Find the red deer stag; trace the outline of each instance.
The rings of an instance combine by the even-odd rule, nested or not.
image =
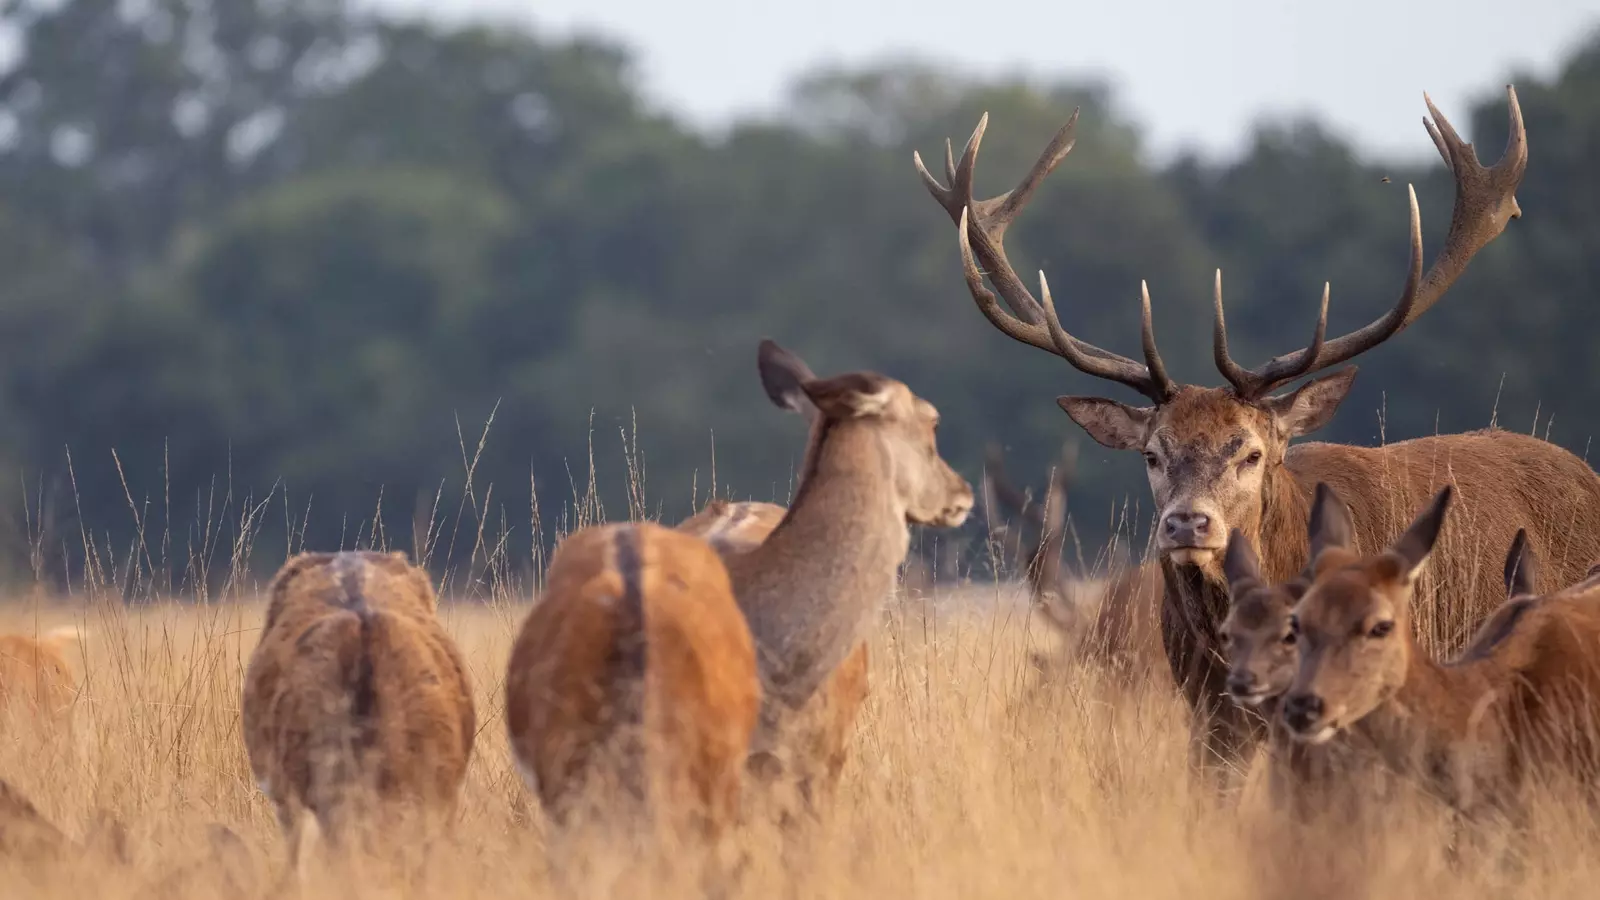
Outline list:
[[[802,795],[814,801],[834,796],[846,763],[855,723],[870,691],[868,643],[863,639],[806,706],[805,718],[812,723],[809,735],[797,740]],[[696,535],[708,541],[724,560],[752,550],[766,539],[788,511],[782,506],[770,503],[715,500],[693,516],[676,526],[676,530]]]
[[[370,838],[373,827],[392,837],[396,813],[411,825],[436,826],[453,813],[477,731],[471,687],[460,651],[436,618],[437,597],[425,572],[410,564],[403,553],[353,552],[300,554],[287,561],[272,581],[262,635],[245,672],[241,719],[252,773],[275,806],[296,869],[307,862],[302,845],[320,832],[335,850],[349,847],[351,837]]]
[[[1313,541],[1312,583],[1294,608],[1291,626],[1300,646],[1297,672],[1282,701],[1282,724],[1297,741],[1320,747],[1350,732],[1372,747],[1393,771],[1418,779],[1463,812],[1520,810],[1519,790],[1541,775],[1563,774],[1580,779],[1591,779],[1600,755],[1600,580],[1594,573],[1551,595],[1532,597],[1532,542],[1520,531],[1506,559],[1506,585],[1513,596],[1480,629],[1466,650],[1449,663],[1438,664],[1420,642],[1412,619],[1418,576],[1435,551],[1453,493],[1447,484],[1399,538],[1382,551],[1363,555],[1352,549],[1353,516],[1336,492],[1320,484],[1309,526]]]
[[[1357,357],[1403,330],[1437,302],[1480,250],[1521,214],[1514,195],[1527,165],[1527,141],[1514,89],[1508,88],[1510,126],[1506,152],[1488,169],[1429,100],[1425,125],[1455,179],[1456,195],[1450,229],[1437,260],[1424,272],[1419,211],[1410,191],[1410,269],[1398,303],[1379,319],[1345,336],[1326,339],[1327,287],[1310,345],[1249,371],[1228,354],[1219,270],[1215,286],[1214,358],[1229,388],[1177,384],[1168,375],[1156,346],[1147,291],[1142,290],[1142,364],[1078,340],[1062,328],[1043,277],[1037,301],[1006,259],[1003,234],[1038,186],[1072,149],[1076,113],[1014,190],[988,200],[973,199],[973,172],[987,117],[981,121],[957,163],[947,149],[945,187],[916,159],[916,167],[928,189],[957,225],[958,242],[968,289],[983,315],[1008,337],[1060,356],[1081,372],[1130,387],[1153,404],[1141,408],[1097,397],[1059,397],[1061,408],[1103,446],[1141,452],[1159,514],[1156,535],[1166,587],[1160,622],[1171,671],[1192,711],[1193,762],[1215,777],[1225,777],[1262,733],[1259,718],[1225,700],[1226,664],[1220,659],[1219,628],[1228,606],[1220,555],[1230,529],[1239,528],[1260,551],[1270,580],[1285,581],[1305,563],[1307,546],[1303,527],[1314,483],[1333,483],[1353,504],[1358,539],[1385,533],[1388,522],[1448,481],[1459,489],[1469,508],[1459,545],[1441,548],[1440,598],[1480,615],[1502,599],[1495,580],[1474,577],[1484,543],[1505,547],[1518,521],[1550,523],[1529,533],[1533,547],[1571,581],[1600,553],[1600,480],[1579,458],[1547,442],[1496,430],[1428,437],[1375,448],[1289,441],[1326,425],[1351,385],[1356,369],[1350,366],[1279,395],[1272,391]],[[1420,622],[1428,638],[1455,645],[1461,610],[1424,606]],[[1013,312],[1000,308],[996,291]]]
[[[1065,451],[1051,474],[1043,503],[1037,503],[1010,481],[999,447],[991,445],[987,452],[985,476],[993,502],[1014,512],[1037,532],[1037,540],[1020,544],[1018,553],[1028,582],[1033,607],[1065,637],[1083,658],[1113,665],[1119,670],[1143,672],[1165,664],[1156,617],[1162,593],[1161,569],[1155,562],[1137,566],[1115,565],[1100,579],[1075,578],[1061,573],[1061,558],[1065,543],[1067,490],[1074,468],[1074,456]],[[1007,524],[1002,533],[1007,538],[1021,535],[1021,529]]]

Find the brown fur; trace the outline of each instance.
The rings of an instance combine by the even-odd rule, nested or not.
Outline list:
[[[744,766],[760,702],[754,645],[734,599],[725,566],[706,540],[649,523],[600,526],[579,531],[563,541],[553,557],[544,594],[525,621],[511,652],[506,684],[507,721],[512,749],[522,772],[548,812],[564,827],[583,814],[649,810],[667,827],[687,826],[712,839],[738,817]]]
[[[242,710],[245,741],[254,775],[273,802],[297,859],[307,815],[335,845],[343,844],[348,828],[379,813],[420,813],[432,820],[452,813],[474,741],[476,727],[471,688],[459,650],[436,619],[436,595],[426,575],[398,552],[303,553],[290,559],[273,579],[263,632],[246,671]]]
[[[801,714],[805,724],[796,742],[800,759],[795,762],[801,771],[799,787],[805,796],[821,800],[834,796],[849,756],[849,745],[859,713],[870,691],[868,644],[863,640],[828,678]],[[677,525],[675,529],[705,538],[724,559],[749,551],[764,541],[788,511],[783,506],[767,503],[714,500],[699,512]]]
[[[1450,502],[1445,490],[1391,547],[1362,556],[1341,539],[1330,540],[1314,561],[1315,582],[1294,610],[1304,646],[1296,678],[1285,700],[1285,719],[1295,737],[1316,743],[1344,735],[1374,747],[1392,768],[1420,779],[1460,809],[1516,808],[1515,794],[1527,775],[1557,773],[1591,781],[1600,757],[1600,603],[1600,582],[1582,579],[1569,588],[1543,597],[1513,599],[1523,609],[1511,620],[1492,616],[1468,652],[1449,665],[1435,662],[1415,630],[1412,611],[1418,576],[1435,550],[1435,539]],[[1335,504],[1331,517],[1346,514]]]
[[[1237,529],[1261,552],[1263,573],[1270,582],[1283,582],[1304,566],[1308,552],[1304,527],[1314,484],[1327,481],[1350,503],[1357,546],[1379,540],[1419,502],[1445,484],[1455,485],[1463,501],[1418,604],[1418,625],[1424,640],[1439,648],[1459,648],[1469,627],[1504,599],[1499,579],[1479,570],[1491,547],[1507,547],[1519,525],[1539,522],[1527,533],[1531,548],[1565,584],[1578,579],[1600,552],[1600,479],[1578,456],[1530,436],[1493,429],[1404,441],[1374,448],[1323,443],[1288,444],[1291,438],[1323,424],[1349,388],[1349,369],[1257,403],[1245,403],[1227,390],[1185,387],[1166,405],[1138,410],[1108,401],[1063,402],[1078,421],[1108,445],[1144,450],[1152,460],[1152,489],[1163,515],[1196,511],[1210,518],[1206,552],[1163,546],[1167,590],[1162,609],[1163,640],[1174,677],[1193,710],[1196,762],[1231,769],[1263,732],[1259,718],[1225,701],[1226,664],[1220,659],[1220,626],[1227,613],[1227,591],[1218,556],[1228,529]]]
[[[908,552],[910,523],[954,528],[964,521],[973,504],[972,487],[939,456],[936,443],[937,410],[902,383],[876,373],[861,372],[819,379],[795,356],[765,341],[758,356],[764,386],[779,407],[812,410],[804,471],[794,500],[781,522],[760,545],[728,559],[729,574],[756,643],[763,689],[762,714],[751,760],[764,775],[804,775],[800,761],[810,756],[820,720],[835,728],[854,716],[830,717],[810,705],[814,697],[868,638],[882,604],[893,592],[898,571]]]
[[[69,654],[79,641],[78,629],[69,626],[39,635],[14,634],[0,635],[0,701],[10,713],[38,725],[64,726],[70,724],[71,713],[78,693]]]

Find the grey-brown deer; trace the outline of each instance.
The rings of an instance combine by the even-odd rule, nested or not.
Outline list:
[[[1022,521],[1018,523],[991,521],[991,532],[998,532],[1011,557],[1023,567],[1033,608],[1067,640],[1074,656],[1110,666],[1119,671],[1144,673],[1164,664],[1157,618],[1162,589],[1162,576],[1159,564],[1125,565],[1107,555],[1104,574],[1093,578],[1063,573],[1061,561],[1066,539],[1067,490],[1075,470],[1075,453],[1067,448],[1051,471],[1043,502],[1036,502],[1009,478],[999,446],[991,445],[986,452],[985,494],[994,505],[1008,510]],[[1035,655],[1035,664],[1046,671],[1051,667],[1048,657]],[[1022,525],[1032,526],[1035,539],[1024,539]]]
[[[1239,528],[1259,550],[1268,579],[1284,581],[1304,565],[1308,548],[1303,528],[1314,483],[1332,483],[1352,505],[1357,541],[1387,533],[1387,524],[1446,483],[1455,484],[1465,502],[1458,532],[1464,539],[1441,548],[1439,572],[1444,609],[1420,600],[1419,623],[1425,636],[1446,645],[1459,644],[1460,606],[1478,616],[1502,600],[1496,580],[1474,577],[1485,546],[1505,547],[1520,522],[1544,523],[1528,532],[1531,545],[1562,580],[1574,580],[1600,551],[1600,480],[1580,458],[1550,443],[1498,430],[1426,437],[1377,448],[1289,441],[1325,426],[1350,388],[1356,368],[1347,367],[1279,395],[1272,392],[1350,360],[1398,334],[1440,300],[1476,254],[1521,214],[1515,196],[1527,164],[1526,136],[1514,89],[1508,88],[1510,127],[1505,154],[1492,168],[1480,164],[1474,150],[1428,100],[1427,129],[1455,180],[1456,193],[1450,229],[1437,259],[1425,270],[1415,191],[1410,192],[1410,266],[1399,300],[1386,314],[1354,332],[1333,339],[1326,335],[1327,287],[1311,342],[1251,370],[1239,365],[1228,352],[1219,270],[1215,285],[1213,354],[1227,388],[1179,384],[1168,375],[1154,337],[1148,291],[1142,291],[1142,363],[1086,343],[1063,329],[1042,275],[1037,300],[1012,268],[1003,246],[1004,233],[1043,180],[1073,147],[1076,112],[1013,191],[981,201],[972,196],[974,169],[987,118],[981,120],[958,162],[946,146],[946,186],[914,160],[925,185],[956,225],[963,271],[971,296],[990,323],[1015,340],[1060,356],[1078,371],[1131,388],[1152,404],[1141,408],[1098,397],[1064,396],[1057,404],[1105,447],[1141,452],[1158,510],[1156,537],[1166,584],[1160,624],[1171,671],[1192,711],[1192,761],[1215,776],[1226,775],[1263,733],[1260,718],[1225,700],[1226,665],[1220,656],[1219,629],[1229,602],[1220,558],[1229,530]]]
[[[1418,640],[1413,617],[1417,580],[1436,550],[1454,492],[1447,484],[1397,540],[1378,552],[1363,554],[1352,549],[1352,510],[1323,484],[1308,525],[1313,546],[1312,583],[1295,606],[1291,624],[1300,648],[1296,674],[1282,701],[1281,716],[1288,734],[1307,745],[1328,745],[1354,732],[1395,771],[1419,780],[1463,812],[1519,810],[1519,790],[1532,778],[1556,773],[1590,780],[1600,756],[1600,579],[1593,574],[1547,596],[1533,596],[1531,541],[1519,530],[1505,561],[1505,584],[1512,597],[1485,622],[1464,652],[1448,663],[1439,664]]]
[[[903,383],[872,371],[818,379],[798,356],[766,340],[757,356],[763,385],[773,404],[792,411],[815,407],[797,493],[784,518],[758,547],[726,557],[734,592],[755,639],[762,689],[762,714],[752,750],[753,766],[764,778],[807,781],[807,759],[826,714],[816,702],[819,692],[869,636],[909,549],[910,524],[952,529],[964,522],[974,503],[973,489],[939,454],[936,438],[939,411]]]

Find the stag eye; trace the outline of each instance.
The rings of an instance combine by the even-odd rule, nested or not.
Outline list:
[[[1391,620],[1385,620],[1374,624],[1367,632],[1368,637],[1374,639],[1381,639],[1391,635],[1395,623]]]
[[[1146,450],[1143,454],[1144,460],[1148,468],[1156,468],[1159,464],[1159,458],[1152,452]]]

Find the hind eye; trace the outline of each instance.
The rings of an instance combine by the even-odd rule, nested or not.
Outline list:
[[[1394,625],[1393,620],[1385,620],[1377,623],[1371,627],[1367,633],[1368,638],[1379,639],[1384,638],[1388,636],[1392,633]]]
[[[1251,466],[1258,464],[1262,458],[1262,452],[1259,450],[1254,450],[1244,459],[1244,465]]]
[[[1156,468],[1159,463],[1159,459],[1154,453],[1146,451],[1143,455],[1147,467],[1152,468]]]
[[[1294,646],[1297,642],[1297,632],[1292,629],[1290,631],[1286,632],[1282,639],[1282,643],[1287,646]]]

